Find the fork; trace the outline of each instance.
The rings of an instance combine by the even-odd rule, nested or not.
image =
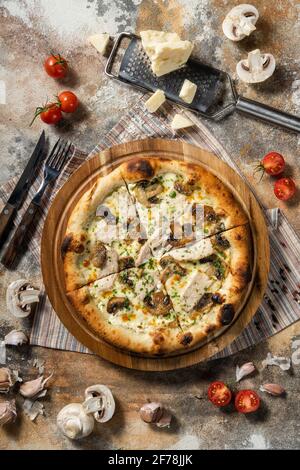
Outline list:
[[[14,262],[18,252],[22,247],[23,240],[39,208],[40,208],[43,196],[48,185],[54,181],[58,177],[64,166],[67,160],[72,144],[58,139],[53,148],[50,154],[46,159],[44,168],[43,177],[41,184],[23,216],[21,221],[14,234],[1,260],[1,262],[5,267],[10,268]]]

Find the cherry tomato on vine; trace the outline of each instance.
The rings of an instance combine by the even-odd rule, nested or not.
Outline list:
[[[68,64],[66,60],[59,54],[52,54],[45,60],[44,67],[44,68],[48,75],[52,77],[53,78],[59,79],[65,77],[68,72]]]
[[[237,394],[235,398],[235,407],[238,412],[244,413],[248,413],[255,412],[260,406],[260,398],[256,392],[251,390],[242,390],[237,393]]]
[[[277,198],[281,200],[285,201],[293,197],[296,191],[296,186],[294,181],[290,178],[280,178],[275,182],[274,187],[274,193]]]
[[[49,124],[55,124],[59,122],[62,118],[62,113],[60,107],[55,103],[47,103],[45,106],[41,107],[37,107],[35,113],[34,117],[30,125],[33,123],[35,119],[36,119],[38,115],[44,123]]]
[[[260,172],[262,173],[261,177],[263,177],[264,173],[268,173],[267,174],[272,176],[276,176],[280,174],[284,171],[285,166],[285,162],[284,157],[280,154],[276,152],[271,152],[267,154],[266,154],[256,167],[255,170],[255,174],[256,172]]]
[[[211,402],[216,406],[221,407],[226,406],[230,403],[232,396],[232,394],[230,390],[227,386],[227,385],[222,382],[218,381],[215,381],[209,386],[208,391],[208,397]]]
[[[58,104],[63,112],[69,113],[73,113],[77,108],[79,103],[77,97],[73,92],[69,91],[62,91],[58,96]]]

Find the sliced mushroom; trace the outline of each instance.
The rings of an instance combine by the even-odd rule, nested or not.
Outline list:
[[[184,182],[177,180],[174,184],[174,189],[180,193],[188,196],[192,194],[195,188],[195,180],[193,179],[187,180],[189,181]]]
[[[223,249],[221,250],[228,249],[230,246],[230,242],[222,234],[218,234],[212,239],[212,243],[215,247],[216,245],[218,249]]]
[[[231,9],[226,16],[222,24],[223,31],[226,36],[233,41],[239,41],[248,36],[256,29],[255,25],[259,17],[259,13],[257,9],[252,5],[248,4],[241,4]]]
[[[160,279],[163,284],[165,284],[166,280],[174,274],[176,274],[180,276],[184,276],[186,273],[186,269],[179,264],[172,256],[168,255],[163,257],[160,261],[160,265],[163,269],[163,270],[160,276]]]
[[[108,301],[107,306],[107,312],[109,313],[113,313],[113,314],[122,309],[128,307],[129,303],[129,301],[127,297],[113,297]]]
[[[192,224],[185,224],[182,226],[176,222],[172,222],[170,225],[170,234],[168,239],[167,242],[173,247],[179,248],[184,246],[194,241],[195,237],[195,235]]]
[[[0,426],[7,424],[12,423],[16,420],[17,415],[15,399],[10,401],[2,402],[0,404]]]
[[[257,83],[262,82],[269,78],[274,72],[276,64],[274,56],[271,54],[265,53],[261,53],[259,49],[257,49],[248,53],[248,58],[240,61],[237,65],[236,70],[238,75],[241,80],[247,83]]]
[[[103,267],[107,260],[107,250],[103,242],[101,241],[97,241],[93,250],[93,256],[92,261],[94,266],[101,269]]]
[[[149,294],[145,297],[144,302],[154,315],[163,316],[168,315],[168,314],[172,308],[172,304],[169,295],[166,294],[162,291],[158,291],[151,294]]]
[[[14,382],[13,382],[11,373],[9,369],[4,367],[5,368],[0,368],[0,393],[8,393],[11,387],[13,386]]]
[[[207,292],[203,294],[197,302],[194,307],[194,310],[200,311],[205,307],[212,303],[212,297],[211,293],[207,293]]]
[[[8,286],[6,294],[6,302],[8,310],[15,316],[19,318],[23,318],[28,316],[32,310],[32,305],[39,302],[39,297],[40,291],[32,286],[26,279],[20,279],[15,281]]]
[[[105,386],[100,384],[96,384],[89,387],[85,390],[85,397],[86,399],[83,405],[87,413],[93,413],[94,418],[97,422],[104,423],[108,421],[113,417],[115,410],[115,403],[114,398],[109,388]]]
[[[143,205],[147,207],[151,207],[151,206],[159,201],[157,197],[163,190],[162,184],[156,179],[150,181],[144,180],[137,183],[134,189],[134,193],[137,200]]]
[[[125,269],[131,268],[135,266],[134,258],[130,256],[126,256],[128,257],[123,257],[119,258],[119,270],[121,271]]]
[[[96,217],[99,217],[105,220],[108,225],[114,225],[117,223],[117,219],[116,218],[108,207],[104,205],[101,205],[97,207],[96,212]]]
[[[92,433],[94,426],[95,421],[93,417],[85,412],[83,405],[79,403],[72,403],[67,405],[58,413],[57,420],[57,425],[61,432],[67,437],[71,439],[80,439],[85,437]]]

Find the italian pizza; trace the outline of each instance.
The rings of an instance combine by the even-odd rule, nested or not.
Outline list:
[[[119,165],[110,173],[97,179],[89,190],[83,194],[70,214],[61,248],[66,290],[69,301],[97,336],[114,346],[134,353],[153,356],[172,354],[196,347],[223,331],[233,322],[244,304],[249,289],[252,267],[252,240],[247,214],[228,187],[215,175],[200,165],[188,162],[156,158],[140,158],[136,157]]]

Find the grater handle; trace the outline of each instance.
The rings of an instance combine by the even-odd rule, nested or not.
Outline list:
[[[246,113],[270,123],[277,125],[296,132],[300,133],[300,117],[281,111],[277,109],[261,103],[239,96],[236,103],[236,110]]]

